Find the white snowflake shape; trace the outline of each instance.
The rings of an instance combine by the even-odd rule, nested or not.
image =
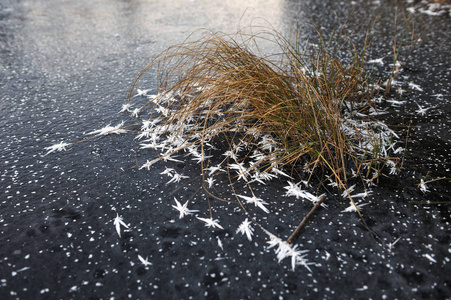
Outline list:
[[[123,221],[122,217],[121,217],[117,214],[116,218],[114,220],[114,224],[117,232],[120,238],[121,236],[121,225],[125,227],[125,228],[129,228],[129,226],[124,222]]]
[[[198,212],[198,210],[189,210],[187,207],[189,201],[186,201],[182,206],[179,201],[174,197],[175,203],[176,201],[176,206],[174,205],[171,206],[178,210],[180,214],[179,217],[180,219],[184,217],[185,215],[189,215],[195,212]]]
[[[198,219],[206,223],[205,226],[208,227],[218,228],[224,230],[224,229],[220,224],[219,226],[219,221],[211,218],[207,218],[195,217]]]
[[[52,145],[53,146],[45,147],[45,149],[49,151],[44,155],[47,155],[53,152],[58,151],[66,150],[66,147],[70,145],[70,143],[60,142],[60,143]]]
[[[253,203],[264,211],[264,212],[269,213],[269,210],[263,205],[267,205],[268,203],[264,201],[260,198],[254,197],[256,196],[251,197],[239,195],[238,196],[246,201],[246,203]]]
[[[237,230],[237,233],[246,234],[247,237],[250,242],[251,242],[254,229],[251,226],[250,228],[251,222],[247,220],[249,219],[247,217],[240,225]]]

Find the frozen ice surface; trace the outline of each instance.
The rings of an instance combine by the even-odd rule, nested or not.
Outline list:
[[[404,136],[411,121],[404,166],[398,177],[382,180],[365,199],[364,225],[356,213],[342,213],[349,201],[333,194],[326,208],[318,211],[296,241],[305,254],[312,272],[298,265],[293,273],[290,260],[278,261],[273,249],[267,249],[268,235],[253,225],[252,242],[245,227],[237,232],[246,217],[236,206],[212,201],[213,220],[218,220],[224,230],[206,227],[191,214],[179,220],[180,212],[173,208],[175,196],[180,203],[186,203],[199,187],[199,181],[190,181],[200,174],[196,161],[171,161],[149,165],[150,171],[138,169],[150,158],[143,155],[132,135],[109,135],[92,142],[73,144],[90,132],[107,124],[118,124],[124,115],[118,113],[125,99],[131,80],[158,52],[185,39],[189,33],[199,28],[234,32],[247,7],[242,24],[261,16],[282,31],[295,21],[310,20],[328,30],[338,21],[327,11],[336,11],[339,17],[347,17],[351,9],[356,9],[355,15],[364,18],[382,9],[381,18],[386,29],[393,21],[393,7],[382,7],[381,1],[351,1],[342,5],[337,1],[251,1],[244,7],[241,1],[176,1],[142,2],[81,1],[8,1],[0,7],[0,110],[2,114],[0,137],[0,299],[61,298],[192,298],[306,298],[428,298],[445,299],[451,297],[450,281],[446,274],[451,274],[449,180],[429,181],[450,174],[450,80],[448,19],[432,7],[414,7],[414,13],[421,13],[430,32],[412,51],[400,58],[403,77],[390,100],[383,103],[388,112],[380,118]],[[268,202],[271,213],[256,212],[260,222],[280,238],[288,237],[313,204],[284,196],[287,177],[282,179],[256,181],[255,196]],[[391,61],[385,55],[391,51],[392,31],[375,27],[378,49],[371,57],[374,68],[386,68]],[[205,193],[199,192],[189,203],[189,210],[199,210],[198,216],[209,219]],[[166,166],[189,178],[167,184]],[[114,221],[118,215],[129,228],[121,225],[119,237]],[[429,192],[423,193],[417,185],[423,181]],[[217,179],[213,186],[226,194]],[[384,66],[376,61],[383,56]],[[147,95],[158,93],[152,89]]]

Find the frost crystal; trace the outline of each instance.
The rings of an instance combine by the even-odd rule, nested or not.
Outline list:
[[[244,235],[245,233],[249,241],[251,242],[254,229],[251,227],[250,226],[251,222],[247,220],[249,219],[247,217],[240,225],[237,230],[237,234],[239,232]]]
[[[174,197],[175,203],[176,201],[176,207],[175,205],[171,205],[180,212],[179,218],[181,219],[182,218],[186,215],[193,214],[191,213],[198,212],[198,210],[189,210],[187,207],[189,201],[186,201],[184,205],[181,205],[179,201]]]
[[[297,246],[291,247],[287,242],[283,241],[279,238],[267,231],[266,232],[271,239],[267,242],[270,246],[268,247],[271,248],[277,246],[276,250],[275,250],[279,263],[286,257],[291,257],[291,263],[293,272],[297,265],[301,265],[308,269],[311,273],[312,271],[308,265],[310,265],[305,258],[305,253],[309,250],[297,250]]]
[[[47,155],[53,152],[58,151],[66,150],[66,147],[70,145],[69,143],[61,142],[60,143],[52,145],[53,146],[45,147],[45,149],[49,151],[44,155]]]
[[[149,262],[147,257],[145,260],[141,255],[138,255],[139,260],[144,264],[144,266],[152,265],[153,264]]]
[[[208,227],[218,228],[224,230],[224,229],[220,224],[219,226],[218,220],[215,220],[211,218],[204,218],[198,217],[196,218],[206,223],[205,226]]]
[[[122,216],[121,218],[117,213],[116,219],[115,217],[114,222],[114,224],[117,232],[119,236],[120,237],[121,237],[121,233],[120,229],[121,225],[125,227],[125,228],[129,228],[127,224],[123,222]]]
[[[89,135],[108,135],[113,133],[118,134],[124,133],[128,131],[120,128],[124,126],[124,122],[121,122],[121,123],[115,126],[108,125],[100,129],[87,133]]]
[[[264,212],[269,213],[269,210],[263,205],[267,205],[268,203],[259,198],[255,197],[256,196],[251,197],[239,195],[237,196],[243,199],[248,203],[253,203],[264,211]]]
[[[420,190],[424,193],[428,192],[429,191],[427,186],[423,179],[421,179],[419,186]]]

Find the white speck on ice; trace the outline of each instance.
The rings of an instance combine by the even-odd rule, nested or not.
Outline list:
[[[424,254],[423,256],[425,257],[430,261],[434,263],[438,263],[437,262],[432,256],[428,254]]]
[[[217,238],[218,245],[221,249],[222,250],[223,250],[223,246],[222,242],[219,237],[218,235]]]
[[[380,58],[376,59],[370,60],[366,63],[371,64],[380,64],[381,66],[384,65],[383,58]]]
[[[144,266],[152,265],[153,264],[149,262],[147,257],[145,260],[141,255],[138,255],[139,260],[144,264]]]
[[[72,286],[69,291],[70,292],[74,292],[78,290],[78,287],[76,286]]]

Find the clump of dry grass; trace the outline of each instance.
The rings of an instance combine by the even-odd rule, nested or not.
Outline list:
[[[200,160],[204,171],[205,145],[215,139],[227,140],[229,157],[237,164],[241,161],[234,155],[245,150],[242,159],[248,158],[252,155],[259,157],[248,166],[241,168],[241,174],[249,172],[267,172],[274,168],[290,167],[291,175],[307,171],[324,179],[332,177],[340,188],[346,188],[350,174],[370,179],[377,178],[386,162],[396,165],[397,159],[390,159],[388,153],[393,144],[391,130],[383,124],[370,119],[366,113],[375,109],[372,105],[373,92],[364,68],[365,55],[369,44],[369,34],[360,50],[341,32],[329,41],[324,41],[318,32],[318,43],[301,45],[298,40],[290,41],[273,29],[263,29],[257,33],[249,34],[242,32],[232,35],[211,33],[201,39],[174,46],[165,51],[141,71],[131,86],[126,106],[130,105],[139,82],[147,72],[156,72],[158,80],[158,94],[134,112],[141,114],[148,113],[148,122],[159,126],[143,128],[142,135],[147,136],[154,134],[170,136],[174,146],[162,154],[160,160],[188,147],[200,147]],[[275,54],[269,55],[262,53],[261,43],[276,49]],[[348,61],[337,58],[336,53],[348,49]]]

